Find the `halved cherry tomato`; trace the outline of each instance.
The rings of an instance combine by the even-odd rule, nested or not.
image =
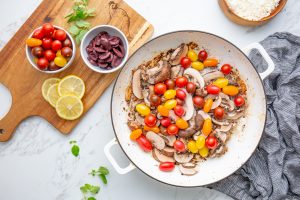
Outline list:
[[[196,69],[196,70],[200,71],[204,69],[204,64],[202,62],[196,61],[191,63],[192,68]]]
[[[239,92],[239,91],[238,87],[232,85],[228,85],[222,88],[222,92],[230,96],[234,96],[238,94]]]
[[[180,140],[175,140],[175,142],[173,144],[174,149],[179,152],[184,152],[186,149],[185,144]]]
[[[182,88],[186,86],[188,82],[188,79],[187,78],[183,76],[184,77],[180,77],[176,78],[175,84],[177,85],[175,86]]]
[[[176,135],[178,133],[179,129],[175,124],[172,124],[168,126],[167,129],[167,133],[170,135]]]
[[[186,96],[185,90],[184,92],[182,89],[177,89],[176,92],[176,97],[182,100],[185,100]]]
[[[219,78],[213,82],[213,85],[218,86],[216,87],[222,88],[228,85],[229,81],[227,78]]]
[[[231,65],[229,64],[224,64],[221,68],[222,73],[226,75],[230,73],[232,69]]]
[[[162,126],[167,127],[170,125],[171,125],[171,121],[170,118],[166,117],[162,119],[161,118],[160,122]]]
[[[42,40],[43,39],[45,35],[42,29],[43,28],[38,28],[40,29],[36,29],[33,34],[32,37],[35,38]]]
[[[196,108],[202,108],[204,105],[204,99],[202,97],[198,96],[194,96],[193,99],[193,103]]]
[[[203,125],[202,129],[202,133],[207,136],[211,133],[212,129],[212,123],[211,119],[205,119]]]
[[[187,68],[190,67],[191,63],[191,61],[188,57],[185,57],[181,58],[181,59],[180,63],[183,68]]]
[[[210,111],[213,103],[213,100],[209,98],[208,99],[207,98],[203,107],[203,111],[207,113]]]
[[[199,153],[201,157],[206,158],[207,157],[209,153],[209,149],[205,146],[203,148],[199,150]]]
[[[225,113],[223,108],[219,107],[217,107],[216,109],[215,107],[214,114],[215,118],[218,119],[223,119],[224,115],[224,113]]]
[[[175,169],[175,164],[172,162],[162,162],[161,164],[160,162],[159,168],[161,171],[168,172],[173,171],[174,167]]]
[[[193,50],[189,50],[187,55],[188,57],[192,62],[197,61],[198,57],[196,52]]]
[[[221,89],[217,86],[213,85],[208,85],[206,88],[207,92],[210,94],[216,95],[219,94],[220,90]]]
[[[218,143],[218,142],[215,136],[208,136],[206,139],[205,145],[206,143],[207,148],[211,149],[215,149],[217,147]]]
[[[195,93],[196,87],[195,83],[191,82],[188,82],[186,86],[186,91],[191,94],[194,94]]]
[[[181,118],[178,118],[176,121],[176,126],[181,129],[187,129],[189,126],[188,122]]]
[[[165,86],[166,84],[167,89],[174,89],[175,87],[175,82],[171,79],[169,79],[165,81]]]
[[[184,108],[180,105],[176,105],[173,110],[174,110],[174,112],[177,116],[182,117],[185,113],[185,112]]]
[[[198,54],[198,60],[202,62],[207,59],[208,55],[206,51],[205,50],[201,50]]]
[[[152,127],[156,125],[157,120],[155,116],[151,114],[147,115],[144,119],[144,121],[147,126]]]
[[[140,137],[136,139],[136,140],[139,145],[145,152],[149,152],[152,151],[152,143],[143,135],[140,136]]]
[[[156,83],[154,87],[154,91],[156,94],[160,94],[161,95],[165,93],[167,89],[166,85],[163,83],[157,83],[157,85]]]
[[[135,140],[141,136],[143,132],[142,131],[141,129],[135,129],[137,130],[133,130],[130,135],[130,139],[133,140]]]
[[[54,31],[54,26],[53,25],[49,23],[45,23],[44,25],[43,23],[42,29],[46,36],[52,36],[52,35]]]
[[[144,104],[137,104],[136,106],[136,110],[140,115],[145,116],[149,115],[150,113],[150,108]]]
[[[205,139],[206,139],[204,135],[200,135],[200,137],[199,135],[196,141],[196,145],[197,149],[202,149],[205,145]]]
[[[145,127],[143,127],[145,131],[152,131],[156,133],[159,133],[160,132],[160,128],[159,130],[158,126],[150,127],[146,125],[143,126]]]
[[[195,141],[192,140],[188,142],[187,146],[190,152],[195,153],[199,152],[198,151],[198,149]]]
[[[216,67],[218,64],[218,60],[213,58],[209,58],[205,60],[204,61],[203,63],[205,67]]]
[[[245,104],[245,101],[243,97],[242,96],[238,96],[236,97],[235,97],[234,101],[235,105],[239,107]]]

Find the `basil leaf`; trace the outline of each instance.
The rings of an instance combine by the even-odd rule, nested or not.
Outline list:
[[[81,28],[89,28],[90,27],[90,23],[86,21],[82,20],[78,20],[77,22],[76,20],[76,25]]]
[[[88,9],[87,12],[88,17],[92,17],[96,15],[95,10],[96,9]]]
[[[87,32],[87,30],[80,30],[79,34],[77,35],[75,39],[77,44],[81,44],[80,43],[84,36]]]
[[[80,32],[80,30],[76,25],[72,25],[69,29],[69,32],[73,35],[75,36],[79,34],[78,33]]]
[[[88,188],[87,185],[89,184],[85,184],[85,185],[80,187],[81,192],[85,194],[86,193],[88,192]]]
[[[101,174],[106,175],[108,175],[109,174],[109,170],[105,167],[101,166],[98,170]]]
[[[71,151],[74,156],[77,157],[79,154],[80,149],[79,146],[75,145],[73,145]]]
[[[99,192],[100,188],[99,186],[95,186],[91,185],[89,191],[93,194],[97,194]]]
[[[96,200],[96,198],[92,197],[90,197],[86,200]]]
[[[105,185],[106,183],[107,185],[107,180],[105,175],[103,174],[99,174],[99,176]]]

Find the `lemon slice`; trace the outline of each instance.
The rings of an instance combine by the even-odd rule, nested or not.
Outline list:
[[[56,103],[57,101],[60,97],[60,95],[59,95],[57,90],[58,86],[58,83],[57,83],[53,85],[48,89],[47,96],[48,101],[52,107],[53,105],[54,109],[56,107]]]
[[[42,95],[47,102],[48,100],[47,94],[49,89],[52,85],[53,85],[57,83],[59,83],[60,79],[58,78],[50,78],[46,80],[45,80],[42,86]]]
[[[66,96],[73,95],[79,98],[80,99],[82,98],[85,92],[85,85],[82,79],[74,75],[70,75],[68,76],[67,76],[60,81],[58,87],[58,92],[60,96]]]
[[[56,111],[59,116],[64,119],[69,120],[74,120],[78,118],[82,115],[83,111],[83,104],[81,100],[78,97],[70,95],[68,96],[64,96],[59,98],[56,105]]]

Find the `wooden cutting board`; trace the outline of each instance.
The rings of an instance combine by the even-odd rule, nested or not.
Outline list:
[[[112,82],[118,72],[111,74],[100,74],[92,71],[86,66],[80,56],[79,50],[77,51],[75,59],[72,65],[66,70],[58,74],[51,75],[40,72],[32,68],[25,55],[25,41],[32,31],[47,21],[67,29],[69,26],[64,18],[71,10],[73,2],[69,0],[44,0],[31,16],[14,36],[2,50],[0,53],[0,82],[6,86],[10,91],[12,96],[12,105],[10,110],[6,116],[0,120],[0,142],[10,139],[15,129],[22,120],[31,116],[41,116],[64,134],[68,134],[79,123],[80,119],[73,121],[68,121],[60,119],[53,108],[43,99],[41,91],[42,82],[51,77],[56,77],[61,78],[67,75],[72,74],[79,76],[85,81],[86,87],[86,93],[83,99],[84,109],[84,114],[88,111],[105,90]],[[88,20],[92,25],[109,24],[114,25],[123,31],[129,40],[130,46],[130,53],[132,53],[153,35],[153,26],[123,1],[119,0],[112,1],[106,0],[89,0],[89,7],[96,9],[97,16]]]

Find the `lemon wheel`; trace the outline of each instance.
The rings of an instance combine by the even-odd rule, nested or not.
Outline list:
[[[49,88],[53,85],[59,83],[60,79],[58,78],[52,78],[45,80],[42,86],[42,95],[46,101],[49,101],[47,95]]]
[[[82,98],[85,92],[85,85],[82,79],[74,75],[70,75],[68,76],[67,76],[60,81],[58,87],[58,92],[60,96],[67,96],[72,95],[77,97],[80,99]]]
[[[69,120],[74,120],[79,118],[82,114],[84,109],[83,108],[83,104],[81,100],[78,97],[71,95],[67,96],[63,96],[59,98],[56,104],[56,111],[59,116],[64,119]]]

